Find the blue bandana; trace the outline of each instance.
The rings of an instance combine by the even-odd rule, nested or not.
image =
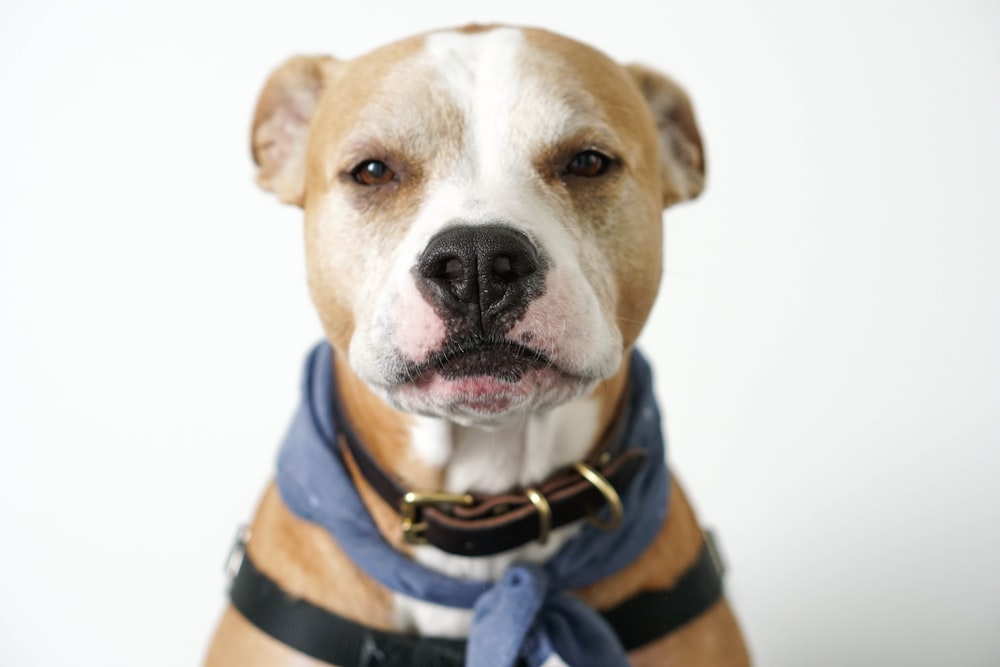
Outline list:
[[[358,495],[339,451],[333,414],[333,350],[324,342],[311,351],[305,367],[303,398],[278,457],[277,484],[284,502],[295,515],[324,527],[348,555],[369,577],[395,592],[430,603],[473,610],[466,662],[469,667],[511,667],[520,657],[531,667],[538,667],[554,654],[573,667],[628,667],[624,649],[602,616],[567,592],[608,577],[638,559],[658,533],[666,516],[668,485],[660,417],[653,394],[650,367],[637,351],[630,358],[630,419],[621,436],[627,447],[646,451],[647,459],[621,497],[624,510],[623,523],[613,532],[603,532],[587,523],[545,565],[515,564],[496,582],[455,579],[420,565],[392,547],[380,533]]]

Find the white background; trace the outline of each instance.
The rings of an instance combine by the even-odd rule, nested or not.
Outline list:
[[[368,2],[8,2],[0,6],[0,665],[197,665],[224,600],[222,563],[236,526],[251,512],[296,399],[302,356],[320,334],[304,285],[299,212],[255,189],[248,149],[248,125],[258,89],[271,68],[291,54],[329,52],[348,57],[425,28],[492,20],[543,25],[594,44],[622,61],[639,60],[671,72],[693,96],[707,145],[710,179],[703,200],[667,212],[668,268],[661,297],[644,338],[667,414],[671,459],[706,522],[717,527],[730,563],[729,592],[760,666],[1000,665],[1000,408],[1000,7],[994,2],[722,2],[500,3]]]

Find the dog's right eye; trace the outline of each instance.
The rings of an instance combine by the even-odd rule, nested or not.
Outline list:
[[[366,160],[355,167],[351,173],[355,181],[361,185],[370,186],[384,185],[394,180],[395,174],[391,168],[383,162],[378,160]]]
[[[565,171],[569,175],[578,176],[586,178],[594,178],[603,174],[607,171],[612,162],[611,158],[596,150],[586,150],[574,156],[567,166]]]

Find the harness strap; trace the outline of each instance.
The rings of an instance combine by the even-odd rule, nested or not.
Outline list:
[[[321,661],[342,667],[460,667],[464,666],[466,641],[412,636],[374,629],[340,616],[300,598],[290,595],[258,568],[243,550],[242,560],[232,582],[230,597],[233,606],[252,624],[281,643]],[[669,589],[639,593],[602,614],[617,635],[626,651],[637,649],[676,630],[708,610],[722,595],[722,569],[711,534],[707,533],[699,557]],[[245,549],[245,544],[237,543],[237,550]]]

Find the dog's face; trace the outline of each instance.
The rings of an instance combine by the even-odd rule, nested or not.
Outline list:
[[[542,31],[505,28],[473,29],[415,37],[346,63],[329,58],[294,58],[273,74],[260,99],[254,125],[254,149],[261,185],[304,207],[310,290],[330,341],[349,361],[355,373],[389,402],[403,410],[485,425],[523,412],[554,406],[586,391],[618,370],[625,351],[633,344],[654,301],[661,272],[661,211],[664,206],[699,194],[704,175],[701,142],[685,94],[663,77],[638,67],[623,68],[587,46]]]

